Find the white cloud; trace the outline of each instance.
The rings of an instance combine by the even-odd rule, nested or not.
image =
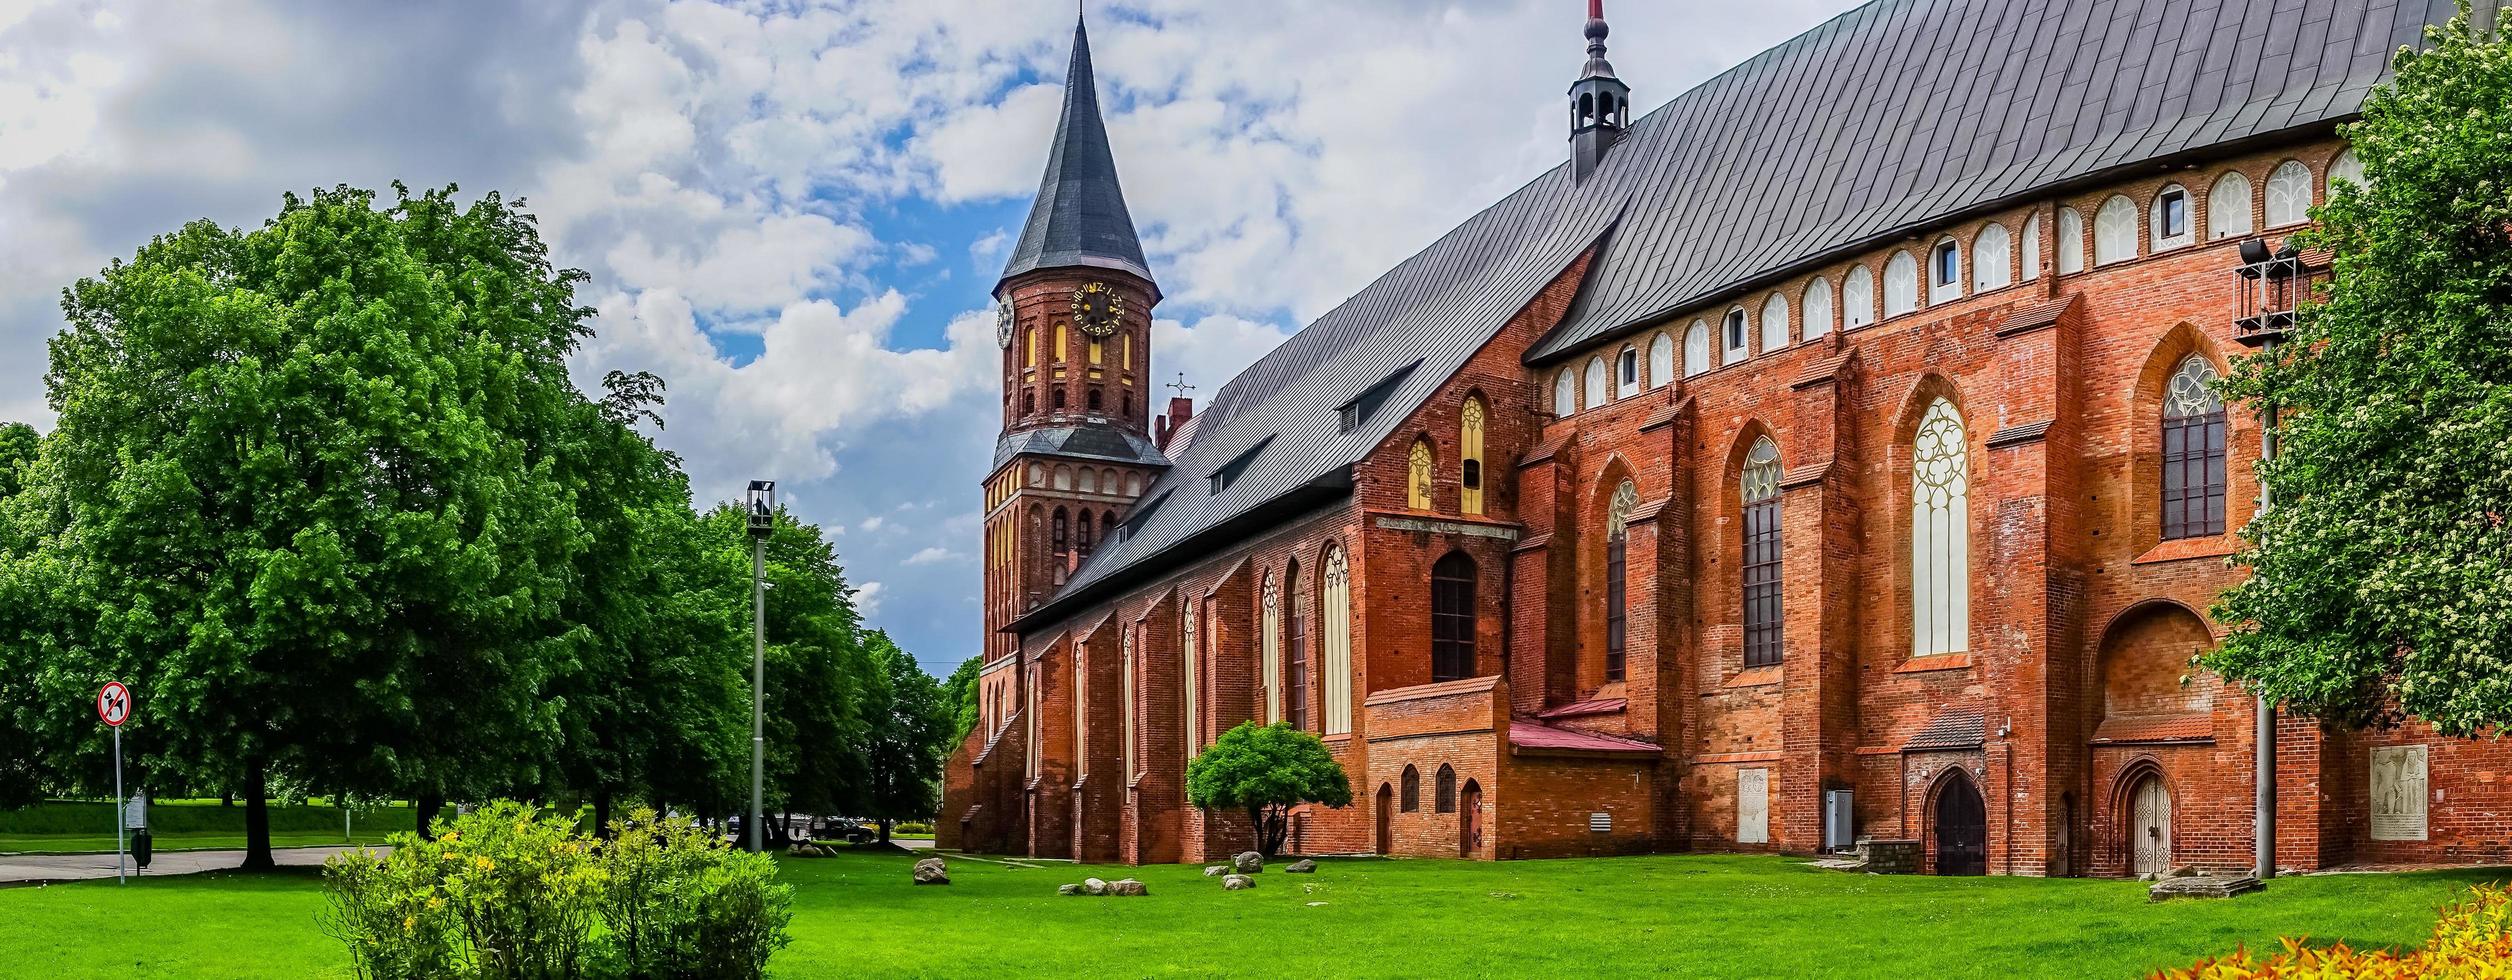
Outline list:
[[[939,546],[929,546],[917,552],[902,562],[903,565],[911,567],[938,564],[950,561],[959,557],[956,553]]]
[[[859,525],[860,529],[867,532],[879,531],[884,525],[887,519],[879,515],[866,519]]]
[[[861,617],[868,620],[879,613],[886,595],[886,588],[881,581],[866,581],[855,588],[853,597],[856,610]]]

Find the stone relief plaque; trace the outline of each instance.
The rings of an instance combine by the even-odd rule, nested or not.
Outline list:
[[[2371,750],[2371,839],[2379,841],[2422,841],[2427,839],[2428,787],[2428,746],[2377,747]]]
[[[1738,772],[1737,798],[1738,814],[1737,842],[1742,843],[1768,843],[1768,769],[1743,769]]]

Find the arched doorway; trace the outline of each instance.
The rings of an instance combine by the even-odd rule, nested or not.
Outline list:
[[[2129,796],[2130,804],[2127,814],[2131,875],[2140,875],[2168,871],[2172,858],[2171,795],[2158,774],[2149,772],[2139,778]]]
[[[1375,816],[1375,852],[1381,855],[1392,854],[1392,830],[1391,819],[1395,805],[1393,787],[1383,782],[1376,795]]]
[[[1987,873],[1986,836],[1987,824],[1983,799],[1967,774],[1958,768],[1948,774],[1939,791],[1934,810],[1934,832],[1936,848],[1935,874],[1951,876],[1980,875]]]
[[[1458,803],[1460,856],[1469,858],[1477,856],[1482,848],[1482,793],[1478,781],[1469,779],[1464,786]]]

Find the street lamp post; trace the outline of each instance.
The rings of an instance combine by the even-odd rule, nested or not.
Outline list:
[[[754,649],[753,787],[748,827],[748,849],[753,853],[763,852],[764,794],[764,657],[765,597],[764,564],[765,546],[775,524],[775,485],[774,481],[754,480],[749,483],[747,503],[748,527],[753,543]]]

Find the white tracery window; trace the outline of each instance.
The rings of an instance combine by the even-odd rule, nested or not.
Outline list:
[[[1134,678],[1135,670],[1135,635],[1140,625],[1133,625],[1124,629],[1120,636],[1121,654],[1120,661],[1121,730],[1124,776],[1129,785],[1136,775],[1135,752]]]
[[[2266,224],[2270,229],[2308,221],[2308,212],[2313,203],[2312,177],[2308,168],[2298,161],[2286,160],[2271,173],[2266,186]]]
[[[1602,356],[1593,356],[1584,368],[1583,396],[1586,407],[1592,409],[1603,406],[1607,401],[1608,386],[1606,365]]]
[[[1352,679],[1350,636],[1351,617],[1348,567],[1341,548],[1329,546],[1324,563],[1322,602],[1322,633],[1324,644],[1324,730],[1327,735],[1351,733]]]
[[[1958,242],[1945,238],[1930,249],[1929,300],[1932,306],[1959,300],[1963,296],[1962,250]]]
[[[1844,279],[1842,290],[1842,313],[1844,330],[1854,329],[1874,322],[1875,300],[1872,273],[1863,265],[1851,269]]]
[[[1577,412],[1576,385],[1573,370],[1564,367],[1557,375],[1554,386],[1554,414],[1559,417],[1566,417]]]
[[[1829,334],[1833,328],[1834,306],[1832,288],[1828,280],[1819,276],[1810,281],[1803,296],[1802,321],[1801,333],[1804,339],[1810,340]]]
[[[2208,199],[2209,240],[2214,240],[2250,234],[2254,230],[2252,185],[2246,176],[2238,171],[2227,171],[2211,188]]]
[[[1962,420],[1950,401],[1938,399],[1928,407],[1918,428],[1913,447],[1912,598],[1914,657],[1967,651],[1968,625],[1967,444]]]
[[[1778,293],[1773,293],[1768,298],[1762,310],[1761,339],[1762,348],[1765,353],[1785,349],[1789,344],[1789,309],[1786,299]]]
[[[2159,251],[2190,245],[2194,240],[2191,201],[2185,188],[2177,184],[2170,184],[2161,189],[2153,200],[2149,221],[2154,250]]]
[[[1713,367],[1711,356],[1711,345],[1708,326],[1705,321],[1695,320],[1687,330],[1684,342],[1684,376],[1688,378],[1706,373]]]
[[[2062,275],[2077,273],[2084,271],[2084,236],[2083,221],[2079,212],[2072,208],[2063,208],[2058,211],[2057,230],[2057,272]]]
[[[2021,237],[2019,263],[2021,267],[2021,281],[2028,282],[2035,281],[2041,276],[2042,242],[2041,225],[2037,214],[2029,217],[2024,224]]]
[[[1269,573],[1264,584],[1260,633],[1260,665],[1265,703],[1265,724],[1272,724],[1282,720],[1283,693],[1280,654],[1281,599],[1279,583]]]
[[[1183,694],[1185,757],[1191,761],[1200,751],[1199,714],[1199,677],[1205,654],[1203,636],[1199,629],[1196,600],[1181,593],[1180,604],[1182,609],[1181,646],[1184,651]]]
[[[1650,344],[1648,366],[1648,385],[1653,388],[1664,386],[1673,380],[1675,373],[1674,363],[1675,353],[1673,338],[1667,333],[1662,330],[1655,335]]]
[[[2335,184],[2341,181],[2351,182],[2360,189],[2369,188],[2361,158],[2351,146],[2340,152],[2330,163],[2327,176],[2333,192]]]
[[[1890,318],[1915,311],[1918,306],[1918,271],[1916,261],[1908,251],[1896,251],[1886,265],[1883,284],[1884,316]]]
[[[1741,307],[1729,310],[1722,322],[1722,364],[1738,364],[1749,356],[1749,316]]]
[[[1975,240],[1972,259],[1973,269],[1973,284],[1975,291],[1987,291],[2003,288],[2011,284],[2012,273],[2010,236],[2002,224],[1992,223],[1983,228]]]
[[[2114,195],[2103,204],[2097,212],[2094,223],[2094,263],[2099,266],[2137,258],[2138,236],[2136,208],[2133,202],[2124,195]]]
[[[1627,398],[1637,394],[1641,389],[1639,358],[1638,349],[1626,346],[1618,356],[1616,364],[1617,382],[1617,398]]]

